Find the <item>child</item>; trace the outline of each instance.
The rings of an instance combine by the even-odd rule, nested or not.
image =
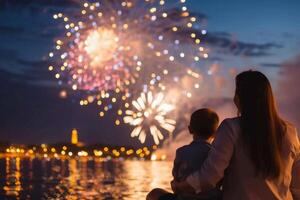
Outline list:
[[[208,154],[211,147],[210,141],[212,140],[217,129],[219,121],[218,115],[213,111],[209,109],[206,108],[195,111],[191,116],[189,128],[190,133],[193,137],[193,141],[189,144],[177,149],[172,172],[175,181],[180,181],[184,180],[187,176],[199,169],[205,160]],[[207,192],[199,194],[184,194],[184,192],[178,191],[173,187],[174,194],[165,191],[161,189],[155,189],[150,192],[147,196],[147,200],[169,200],[192,199],[197,199],[214,200],[220,198],[220,190],[217,188]]]

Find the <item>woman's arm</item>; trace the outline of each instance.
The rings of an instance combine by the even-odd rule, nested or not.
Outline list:
[[[290,188],[292,193],[293,197],[294,200],[300,200],[300,158],[298,158],[298,161],[297,159],[293,166],[292,180]]]
[[[216,138],[209,153],[208,157],[202,166],[200,170],[194,173],[187,178],[187,183],[195,189],[196,193],[210,189],[215,187],[218,182],[223,178],[225,169],[227,168],[229,164],[234,151],[234,145],[236,138],[234,131],[230,125],[230,120],[224,120],[221,124],[217,131]]]
[[[290,189],[292,193],[293,197],[294,200],[300,200],[300,147],[299,140],[295,143],[297,143],[297,147],[295,149],[296,153],[295,151],[296,156],[295,157],[295,161],[293,165],[292,174],[292,180],[291,184]],[[294,131],[296,131],[296,135],[298,135],[297,132],[297,130]]]

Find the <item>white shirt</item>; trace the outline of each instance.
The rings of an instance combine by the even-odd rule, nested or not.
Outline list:
[[[244,151],[243,145],[239,137],[241,132],[239,118],[235,118],[231,119],[227,119],[222,122],[217,132],[217,135],[207,159],[206,160],[200,170],[187,177],[187,182],[198,192],[200,192],[213,187],[223,178],[223,200],[267,200],[271,199],[286,200],[291,200],[293,199],[300,200],[300,144],[296,129],[293,125],[287,123],[287,130],[283,142],[282,154],[283,156],[283,178],[279,180],[265,179],[255,176],[255,170],[252,162]]]

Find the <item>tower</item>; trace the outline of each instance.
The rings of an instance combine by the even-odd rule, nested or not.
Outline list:
[[[75,145],[79,144],[78,143],[78,131],[75,129],[73,129],[71,135],[71,143]]]

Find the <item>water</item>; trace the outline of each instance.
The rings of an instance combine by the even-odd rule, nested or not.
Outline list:
[[[109,199],[140,200],[145,199],[146,194],[154,187],[161,187],[170,190],[171,171],[172,163],[166,161],[162,162],[146,161],[106,161],[82,159],[78,160],[72,159],[63,160],[53,159],[32,159],[15,157],[17,158],[0,158],[0,199],[32,199],[36,200],[43,199],[66,199],[70,200],[83,199]]]

